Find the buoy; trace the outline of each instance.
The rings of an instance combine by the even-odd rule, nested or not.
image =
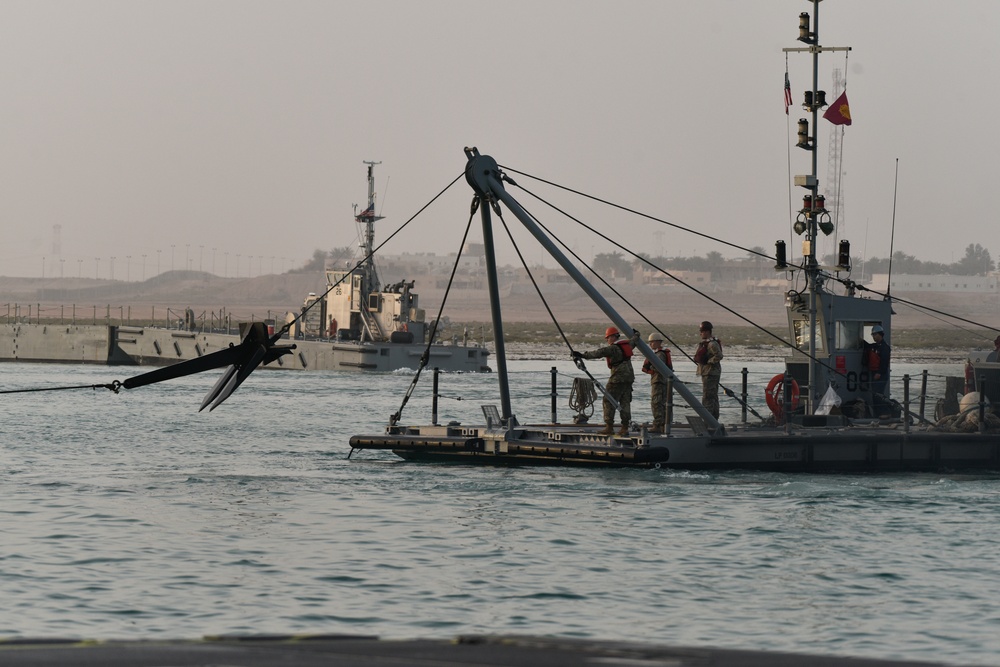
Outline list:
[[[973,391],[962,396],[959,402],[960,412],[965,412],[976,408],[980,402],[980,392]],[[990,402],[987,396],[985,400],[986,405],[989,406]]]
[[[774,415],[778,423],[783,423],[784,401],[783,393],[784,379],[784,374],[777,374],[771,379],[766,388],[765,395],[767,405]],[[791,388],[791,408],[793,411],[798,408],[800,393],[799,386],[793,377],[790,382]]]

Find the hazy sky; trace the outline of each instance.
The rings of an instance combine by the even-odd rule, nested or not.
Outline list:
[[[377,160],[381,240],[463,171],[463,146],[474,145],[499,162],[752,248],[789,238],[789,173],[809,172],[809,155],[793,145],[802,91],[811,81],[811,58],[801,53],[788,56],[795,105],[786,117],[781,100],[786,48],[797,46],[798,13],[813,10],[806,0],[660,0],[644,2],[422,0],[418,2],[89,1],[0,0],[0,181],[2,228],[0,275],[108,277],[112,255],[117,279],[142,277],[185,266],[235,275],[238,253],[241,276],[299,265],[316,250],[357,243],[351,205],[366,199],[364,160]],[[900,161],[894,249],[936,261],[958,260],[970,242],[982,242],[997,259],[992,168],[1000,144],[993,116],[1000,105],[1000,3],[995,0],[826,0],[819,5],[822,44],[852,47],[852,53],[823,56],[820,87],[832,91],[831,71],[845,68],[854,124],[845,131],[844,229],[857,255],[889,254],[895,162]],[[385,252],[455,252],[467,219],[471,191],[463,180],[456,187]],[[589,219],[629,245],[656,254],[744,253],[605,211]],[[582,256],[607,250],[585,233],[560,227]],[[830,124],[820,121],[819,178],[825,183]],[[54,246],[56,225],[61,226],[59,254]],[[791,190],[797,208],[804,190]]]

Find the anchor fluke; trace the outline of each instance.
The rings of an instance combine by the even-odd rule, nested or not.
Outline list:
[[[230,366],[205,398],[199,411],[210,405],[212,410],[226,400],[258,366],[272,362],[295,349],[295,345],[274,345],[279,336],[269,337],[264,323],[256,322],[249,325],[240,344],[194,359],[151,371],[125,380],[121,385],[127,389],[135,388],[223,367]]]

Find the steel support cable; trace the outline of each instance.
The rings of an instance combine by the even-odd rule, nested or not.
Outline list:
[[[33,388],[9,390],[0,390],[0,394],[9,394],[56,391],[83,389],[107,389],[117,394],[122,386],[120,382],[115,381],[110,383],[82,385],[53,387]]]
[[[822,360],[811,356],[807,351],[799,349],[789,342],[722,303],[675,276],[619,243],[527,189],[510,180],[506,179],[510,183],[520,188],[525,192],[603,239],[656,270],[666,275],[680,284],[778,341],[784,346],[796,350],[815,361],[837,375],[846,376],[829,365]],[[592,268],[588,266],[589,270],[596,275],[617,295],[628,303],[620,293],[612,287]],[[635,307],[629,304],[638,314],[643,315]],[[578,256],[570,250],[571,254],[579,260]],[[559,242],[565,249],[566,245],[560,240]],[[693,358],[685,353],[688,358]]]
[[[551,186],[632,214],[711,240],[748,253],[770,259],[777,259],[765,253],[760,253],[732,243],[635,210],[609,201],[506,166],[502,166],[504,170],[522,175]],[[1000,330],[977,322],[893,296],[862,286],[848,279],[841,278],[826,274],[828,278],[840,283],[850,289],[856,289],[892,299],[905,304],[986,329],[990,331],[1000,332]],[[777,339],[786,346],[794,349],[798,349],[792,344],[771,333],[706,295],[702,295],[745,321]],[[647,260],[629,251],[611,240],[614,244],[674,279],[678,280],[664,270],[655,266]],[[559,211],[559,209],[511,180],[507,179],[511,183]],[[813,359],[836,374],[843,375],[818,359]],[[789,267],[802,270],[804,266],[789,263]],[[606,236],[591,229],[595,233],[609,241]],[[799,350],[809,358],[809,353]],[[685,286],[697,292],[697,290],[685,284]],[[577,220],[580,225],[590,228]],[[576,221],[574,217],[564,214]]]
[[[497,214],[531,282],[560,335],[571,353],[574,351],[572,346],[558,322],[527,264],[500,210],[497,206]],[[610,396],[598,380],[590,373],[582,359],[578,360],[573,360],[578,369],[585,373],[596,386],[600,387],[601,391],[615,407],[619,409],[618,401]],[[540,224],[535,217],[536,223]]]
[[[685,227],[613,202],[591,195],[579,191],[509,167],[501,165],[504,170],[521,175],[562,190],[652,221],[660,223],[674,228],[745,252],[749,254],[756,255],[767,259],[776,260],[773,256],[729,242],[717,237]],[[793,268],[803,269],[804,267],[799,265],[789,264]],[[507,179],[513,184],[528,192],[525,188]]]
[[[991,331],[1000,333],[1000,329],[971,320],[927,306],[905,299],[895,295],[891,295],[854,283],[852,283],[848,286],[861,291],[865,291],[899,303],[923,310],[929,313],[934,313],[949,318],[986,329]],[[845,281],[842,279],[834,279],[842,281],[846,285],[851,281]]]
[[[433,323],[426,347],[420,358],[417,370],[402,400],[400,407],[390,418],[389,426],[391,427],[397,424],[408,401],[419,380],[422,371],[429,361],[430,349],[433,343],[444,307],[447,301],[462,254],[463,249],[475,214],[480,204],[480,197],[476,194],[473,198],[469,218],[449,279],[437,316]]]
[[[693,358],[688,354],[674,341],[669,336],[663,332],[636,306],[575,252],[558,236],[535,216],[525,209],[525,210],[546,233],[562,246],[564,250],[568,253],[583,266],[589,270],[599,281],[619,298],[652,328],[661,334],[668,342],[679,350],[684,356],[693,361]]]
[[[976,338],[980,338],[980,334],[953,322],[948,321],[943,317],[927,311],[928,310],[918,305],[907,303],[903,303],[903,305],[913,310],[923,313],[929,317],[954,328]],[[983,325],[977,325],[987,329],[991,329]],[[891,298],[895,301],[896,297]]]
[[[464,171],[441,190],[381,243],[363,258],[339,280],[330,287],[297,315],[272,336],[272,340],[276,341],[285,333],[290,330],[291,326],[303,318],[307,312],[320,302],[335,288],[356,270],[362,266],[431,205],[464,176]]]
[[[398,234],[464,176],[464,172],[454,179],[407,220],[359,262],[342,278],[332,285],[318,298],[311,304],[303,309],[298,315],[278,330],[270,338],[272,343],[277,342],[291,327],[294,323],[302,319],[306,313],[326,296],[349,275],[355,270],[359,268],[370,258]],[[0,391],[0,394],[66,390],[66,389],[99,388],[105,388],[117,393],[125,385],[116,380],[110,383],[48,388],[38,388]]]
[[[617,296],[653,329],[662,335],[675,348],[689,360],[694,362],[694,358],[683,349],[665,333],[660,330],[639,308],[632,303],[591,266],[581,258],[564,242],[551,230],[538,220],[538,218],[525,209],[525,212],[529,214],[542,229],[557,242],[569,253]],[[735,400],[742,406],[748,409],[753,415],[762,420],[764,419],[755,409],[736,395],[734,391],[720,383],[719,387],[722,389],[727,396]],[[576,365],[586,372],[585,368],[582,367],[582,361]],[[565,213],[562,213],[568,217],[572,217]],[[526,190],[529,194],[535,195]]]

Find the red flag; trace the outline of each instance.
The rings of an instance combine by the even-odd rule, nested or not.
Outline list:
[[[836,125],[852,125],[852,120],[849,105],[845,90],[829,108],[824,114],[823,118]]]
[[[784,90],[784,96],[785,112],[788,116],[790,106],[792,102],[792,98],[791,94],[790,83],[787,72],[785,73]]]

